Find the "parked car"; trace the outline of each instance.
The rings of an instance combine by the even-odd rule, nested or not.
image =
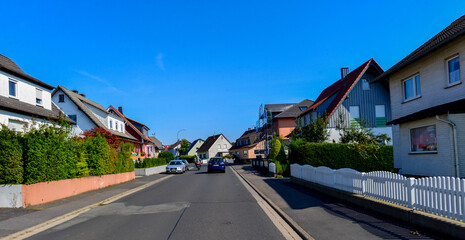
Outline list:
[[[186,170],[189,171],[189,164],[187,160],[181,160],[185,165]]]
[[[208,171],[209,173],[215,171],[219,171],[225,173],[225,163],[221,157],[213,157],[212,159],[211,157],[208,163]]]
[[[180,160],[171,160],[166,167],[166,172],[169,173],[184,173],[186,171],[186,167],[184,163]]]

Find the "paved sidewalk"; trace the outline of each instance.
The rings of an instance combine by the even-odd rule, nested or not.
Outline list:
[[[40,205],[38,205],[26,208],[0,208],[0,238],[36,225],[93,204],[100,202],[106,199],[138,187],[166,176],[166,174],[155,174],[155,175],[143,177],[136,177],[136,179],[132,181],[85,193],[75,196]]]
[[[423,231],[414,227],[355,207],[340,203],[323,195],[316,193],[292,183],[287,179],[278,179],[267,176],[255,170],[249,165],[235,165],[234,168],[277,206],[282,210],[302,228],[315,239],[442,239],[437,235]]]

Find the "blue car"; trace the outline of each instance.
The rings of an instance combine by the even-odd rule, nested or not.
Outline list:
[[[225,173],[225,163],[221,157],[213,157],[212,159],[211,157],[208,163],[208,173],[215,171],[217,171]]]

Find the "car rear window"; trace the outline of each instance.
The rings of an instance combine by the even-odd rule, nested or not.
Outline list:
[[[214,158],[210,159],[210,162],[213,163],[217,163],[222,162],[222,159],[220,158]]]

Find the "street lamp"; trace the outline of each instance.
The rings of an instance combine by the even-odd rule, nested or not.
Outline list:
[[[179,141],[179,133],[183,131],[186,131],[188,129],[182,129],[178,131],[177,134],[177,141]]]

